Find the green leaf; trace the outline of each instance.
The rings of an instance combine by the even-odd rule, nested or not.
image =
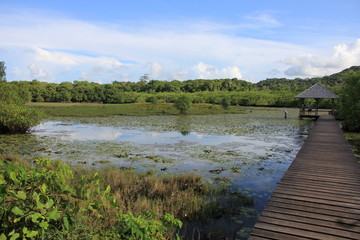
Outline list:
[[[90,198],[91,190],[92,189],[87,189],[85,196],[86,199],[89,199]]]
[[[9,173],[9,177],[14,183],[18,183],[19,182],[17,178],[16,177],[16,172],[12,171]]]
[[[44,183],[43,185],[42,183],[41,190],[44,194],[45,192],[46,194],[47,187],[48,186]]]
[[[15,234],[16,233],[14,228],[8,235],[9,236],[11,236]]]
[[[88,205],[88,209],[93,211],[96,209],[92,206],[95,206],[95,203],[89,203]]]
[[[104,192],[105,194],[110,193],[111,189],[110,185],[108,185]]]
[[[0,174],[0,184],[7,184],[6,180],[4,179],[4,175],[2,174]]]
[[[46,202],[45,207],[46,208],[51,208],[52,207],[54,203],[53,199],[50,199]]]
[[[5,234],[3,232],[0,236],[0,240],[7,240],[7,238]]]
[[[38,231],[29,231],[27,227],[24,227],[23,230],[24,235],[29,238],[35,237],[38,233]]]
[[[9,239],[11,240],[15,240],[20,237],[20,234],[18,233],[13,234],[15,235],[11,235],[13,236]]]
[[[25,192],[23,191],[18,191],[16,197],[22,200],[26,200],[27,196]]]
[[[48,222],[44,221],[40,221],[42,222],[39,224],[40,227],[46,230],[47,229],[49,225]]]
[[[67,216],[64,216],[63,218],[63,222],[66,229],[69,230],[70,228],[70,224]]]
[[[26,236],[26,237],[31,238],[32,238],[38,235],[38,231],[30,231]]]
[[[39,220],[37,220],[43,216],[39,213],[35,213],[31,215],[30,216],[32,220],[32,222],[37,223],[39,223]]]
[[[20,208],[16,206],[17,207],[15,207],[11,210],[13,214],[20,216],[23,216],[24,214],[23,210],[20,209]]]
[[[71,188],[67,185],[63,186],[61,186],[61,190],[64,192],[72,192],[73,191],[72,188]]]
[[[56,220],[60,218],[60,215],[56,209],[55,209],[52,211],[47,213],[47,217],[52,220]]]

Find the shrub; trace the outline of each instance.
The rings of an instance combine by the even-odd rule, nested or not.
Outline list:
[[[350,71],[344,75],[340,98],[340,115],[344,120],[342,123],[344,129],[349,131],[360,132],[360,97],[359,93],[360,87],[360,72]]]
[[[158,100],[156,96],[152,96],[150,97],[149,98],[149,102],[151,102],[153,104],[157,104],[158,102]]]
[[[231,99],[230,95],[224,95],[222,98],[221,102],[221,106],[225,109],[228,109],[231,104]]]
[[[28,107],[12,104],[0,104],[0,133],[4,134],[5,133],[24,133],[28,132],[30,128],[38,124],[39,124],[40,120],[45,116],[40,110],[34,109]]]
[[[139,214],[124,213],[120,210],[109,184],[104,187],[97,172],[91,176],[81,175],[79,181],[74,181],[74,173],[70,166],[60,161],[53,161],[47,158],[37,159],[35,163],[35,167],[25,166],[12,158],[0,156],[0,239],[132,239],[146,239],[151,240],[166,239],[165,235],[169,229],[182,227],[182,222],[174,218],[171,214],[165,213],[159,218],[152,211]]]
[[[180,112],[180,114],[186,114],[189,109],[190,111],[192,104],[192,99],[190,95],[180,95],[175,101],[175,106]]]

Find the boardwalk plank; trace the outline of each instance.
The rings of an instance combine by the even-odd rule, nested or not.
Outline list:
[[[297,229],[304,230],[308,231],[313,232],[340,237],[343,237],[351,239],[360,239],[360,234],[348,231],[344,231],[343,229],[334,228],[328,225],[330,225],[331,224],[323,225],[317,225],[317,222],[310,219],[306,222],[304,222],[294,221],[297,219],[285,220],[281,219],[272,217],[263,216],[258,220],[261,222],[265,222],[268,224],[273,224],[278,226],[282,226]]]
[[[287,209],[291,209],[304,212],[317,213],[321,215],[335,216],[339,216],[339,215],[343,218],[356,220],[360,220],[359,216],[360,212],[360,210],[335,206],[331,205],[321,204],[308,202],[288,200],[289,199],[274,198],[274,200],[268,203],[267,207],[271,208],[272,207],[278,208],[282,208],[282,210]]]
[[[330,227],[330,228],[343,230],[344,226],[335,221],[331,221],[315,219],[307,217],[298,216],[290,215],[283,213],[279,213],[268,211],[267,211],[263,213],[262,217],[267,217],[275,219],[280,219],[288,221],[293,221],[303,223],[311,223],[318,226]],[[350,226],[346,229],[349,231],[349,234],[353,234],[352,236],[357,237],[355,238],[360,239],[360,235],[359,233],[360,229],[360,225],[353,225],[355,226]],[[264,218],[260,220],[264,221]]]

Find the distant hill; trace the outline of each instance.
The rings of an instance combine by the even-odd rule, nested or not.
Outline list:
[[[305,90],[311,86],[318,82],[327,87],[334,87],[340,84],[342,75],[343,75],[349,71],[360,71],[360,66],[353,66],[338,73],[333,74],[328,76],[313,78],[307,79],[295,78],[297,79],[276,78],[272,78],[261,81],[255,84],[258,90],[283,90],[295,92],[299,92]]]

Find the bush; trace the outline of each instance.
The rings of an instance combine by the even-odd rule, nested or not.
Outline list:
[[[340,113],[340,117],[344,120],[342,124],[344,129],[349,131],[360,132],[360,97],[359,93],[360,89],[360,72],[350,71],[344,75],[343,80],[343,85],[341,90],[340,101],[340,107],[339,111]]]
[[[180,114],[186,114],[189,109],[190,111],[192,104],[192,100],[191,96],[187,95],[180,95],[175,101],[175,106],[180,112]]]
[[[45,116],[40,110],[34,109],[28,107],[12,104],[0,104],[0,134],[11,133],[24,133],[28,132],[30,128],[38,124],[39,124],[40,120]]]
[[[158,102],[158,100],[156,96],[152,96],[150,97],[149,98],[149,102],[151,102],[151,103],[156,105]]]
[[[230,95],[224,95],[222,98],[221,102],[221,106],[225,109],[228,109],[231,104],[231,99]]]

